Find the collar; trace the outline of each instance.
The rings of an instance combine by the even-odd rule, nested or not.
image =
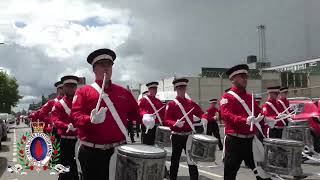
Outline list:
[[[95,80],[95,82],[100,86],[98,87],[102,87],[103,81],[104,80]],[[110,79],[108,88],[105,88],[105,90],[111,90],[112,89],[112,85],[113,85],[111,80]]]
[[[176,99],[181,103],[187,101],[187,98],[183,98],[179,96],[176,96]]]
[[[235,86],[232,86],[232,88],[230,90],[234,92],[239,95],[245,95],[247,93],[245,89],[245,91],[242,91]]]
[[[269,98],[268,99],[267,101],[273,104],[274,104],[278,101],[277,100]]]

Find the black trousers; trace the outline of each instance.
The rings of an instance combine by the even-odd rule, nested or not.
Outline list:
[[[218,145],[220,150],[224,149],[223,148],[223,144],[221,140],[221,137],[219,131],[219,126],[217,122],[215,121],[209,121],[208,124],[207,131],[207,135],[212,135],[213,133],[214,137],[216,137],[218,140]]]
[[[283,129],[275,128],[270,128],[269,131],[269,138],[277,138],[281,139],[282,137],[282,133]]]
[[[252,145],[253,138],[240,138],[228,135],[227,136],[225,142],[225,148],[224,169],[224,180],[235,180],[238,171],[243,160],[245,163],[250,169],[254,170],[255,166],[253,158]],[[261,180],[262,178],[258,176],[256,176],[256,180]],[[258,173],[254,171],[254,175]]]
[[[177,178],[180,160],[181,155],[183,148],[185,151],[186,154],[186,145],[188,137],[187,135],[181,135],[173,134],[172,137],[172,154],[171,158],[170,175],[170,180],[176,180]],[[189,166],[189,170],[190,180],[198,180],[198,177],[199,175],[197,166],[193,165],[187,165]]]
[[[156,125],[151,129],[148,130],[148,133],[146,133],[146,127],[143,125],[141,125],[142,133],[142,143],[148,145],[154,145],[155,141],[155,135],[157,127],[157,125]]]
[[[77,167],[75,159],[75,145],[77,140],[75,139],[67,139],[61,138],[60,141],[60,161],[63,166],[69,166],[70,168],[70,172],[63,173],[59,174],[59,176],[58,180],[77,180],[79,179]]]
[[[128,131],[128,135],[130,135],[131,142],[134,143],[135,142],[134,137],[134,132],[133,125],[132,121],[128,121],[127,127]]]
[[[320,134],[319,136],[316,132],[315,133],[312,129],[311,134],[313,138],[313,140],[314,150],[318,153],[320,153]]]
[[[105,150],[97,149],[81,145],[79,151],[79,159],[81,167],[82,172],[83,180],[108,180],[109,178],[109,169],[110,159],[114,152],[114,148],[109,149]]]

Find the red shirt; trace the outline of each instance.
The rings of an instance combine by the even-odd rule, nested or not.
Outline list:
[[[152,107],[148,100],[147,101],[146,97],[142,97],[139,101],[138,103],[139,105],[139,111],[142,118],[144,114],[153,114],[155,112]],[[160,100],[155,97],[147,95],[150,100],[154,105],[156,109],[157,110],[158,110],[164,106],[164,105]],[[158,112],[159,115],[161,119],[161,120],[163,124],[165,112],[165,108],[164,108]],[[157,115],[155,121],[156,124],[160,124]]]
[[[164,124],[170,127],[172,131],[179,132],[189,132],[193,130],[191,128],[184,117],[183,121],[184,120],[185,121],[184,125],[180,128],[173,125],[177,122],[176,121],[183,117],[183,114],[180,109],[178,105],[172,100],[173,101],[169,101],[166,107],[165,118]],[[188,115],[189,118],[192,123],[193,123],[193,115],[194,115],[200,118],[202,117],[204,113],[203,112],[199,106],[194,102],[191,100],[186,98],[182,98],[177,96],[176,99],[182,104],[187,114],[194,106],[194,109]]]
[[[265,103],[262,105],[263,109],[263,115],[267,116],[265,117],[270,117],[274,119],[278,116],[277,112],[274,111],[271,107],[271,106],[266,103]],[[279,113],[281,113],[282,112],[279,105],[276,100],[272,99],[268,99],[267,102],[268,102],[274,105],[274,106]],[[278,121],[275,125],[276,126],[285,126],[282,121]]]
[[[71,117],[65,110],[60,101],[57,102],[55,102],[54,109],[51,113],[51,121],[54,122],[54,123],[58,130],[58,134],[60,135],[71,136],[76,136],[78,132],[74,131],[69,131],[67,134],[66,131],[68,128],[68,124],[70,123],[74,124],[74,120]],[[63,100],[69,108],[71,111],[72,105],[72,99],[64,95]]]
[[[249,116],[245,109],[243,107],[241,103],[232,95],[228,93],[224,93],[219,103],[220,105],[221,118],[224,120],[225,126],[225,134],[235,133],[247,135],[250,134],[255,134],[257,130],[257,129],[254,125],[253,127],[253,131],[250,131],[250,125],[246,125],[247,117]],[[239,97],[243,99],[248,106],[251,111],[252,111],[252,95],[247,93],[246,91],[243,92],[238,89],[239,88],[233,87],[230,90],[236,93]],[[257,103],[254,100],[254,114],[256,118],[261,111],[261,110]]]
[[[30,117],[32,117],[32,121],[37,121],[38,119],[43,122],[45,123],[44,133],[45,132],[51,132],[52,128],[52,123],[50,117],[50,113],[53,109],[55,102],[61,99],[62,97],[63,96],[58,96],[54,99],[48,100],[46,104],[45,104]]]
[[[280,113],[287,109],[290,105],[289,106],[289,101],[285,98],[279,98],[277,102],[279,107],[279,113]],[[289,108],[286,112],[283,113],[287,113],[288,110],[289,114],[291,111]],[[285,105],[285,109],[282,104],[282,103],[279,102],[282,101]]]
[[[219,114],[219,110],[215,107],[215,104],[211,104],[211,105],[204,114],[203,117],[204,118],[208,120],[209,121],[215,121],[214,117],[218,111]]]
[[[118,142],[125,140],[125,137],[122,133],[111,114],[109,108],[106,113],[106,117],[104,122],[99,124],[95,124],[91,123],[90,116],[91,112],[96,106],[99,97],[99,93],[90,85],[86,85],[81,87],[77,90],[73,100],[72,111],[72,117],[75,121],[75,125],[78,129],[78,136],[80,140],[98,144],[108,144]],[[135,121],[140,124],[141,122],[141,117],[139,113],[139,108],[137,102],[129,90],[118,85],[114,84],[110,81],[108,88],[104,88],[104,92],[108,94],[109,97],[113,103],[124,125],[127,127],[127,119],[131,121]],[[106,107],[105,103],[102,99],[100,107]],[[102,81],[95,81],[101,88],[102,84]]]

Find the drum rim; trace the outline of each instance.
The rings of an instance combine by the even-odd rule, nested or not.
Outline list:
[[[126,144],[117,147],[118,154],[122,155],[126,155],[130,157],[132,157],[144,159],[158,159],[165,158],[167,153],[167,151],[165,149],[158,147],[142,144]],[[121,148],[125,146],[130,146],[132,147],[137,146],[141,147],[142,146],[146,146],[153,149],[157,149],[161,151],[163,152],[161,152],[155,153],[151,151],[151,153],[144,152],[138,153],[136,151],[132,151],[125,149]]]
[[[214,142],[218,143],[218,139],[212,136],[203,134],[193,134],[192,137],[193,139],[207,142]],[[202,139],[197,137],[202,136],[210,137],[210,141],[209,139]]]
[[[262,141],[265,143],[277,145],[288,145],[292,147],[294,146],[295,147],[304,147],[304,143],[301,141],[294,140],[288,139],[284,139],[270,138],[266,138]]]
[[[166,126],[157,126],[157,129],[159,129],[163,130],[161,129],[166,130],[170,130],[171,131],[170,127]]]

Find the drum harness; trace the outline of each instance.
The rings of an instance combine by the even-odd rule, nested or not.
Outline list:
[[[148,96],[144,96],[151,106],[154,111],[154,112],[158,119],[160,123],[160,125],[163,125],[162,120],[158,112],[159,112],[156,108],[152,102],[149,98]],[[162,109],[161,107],[160,110]]]
[[[126,142],[131,142],[131,141],[127,133],[127,131],[120,117],[107,93],[104,92],[97,83],[94,83],[90,85],[99,93],[99,92],[103,92],[102,93],[101,97],[107,106],[107,107],[110,111],[113,118],[117,124],[123,135],[125,136],[126,140],[124,141],[119,142],[110,144],[96,144],[89,142],[84,141],[80,141],[81,144],[91,147],[95,148],[104,149],[108,149],[122,144]],[[98,100],[98,104],[96,105],[100,104]],[[100,101],[100,98],[99,99]]]

